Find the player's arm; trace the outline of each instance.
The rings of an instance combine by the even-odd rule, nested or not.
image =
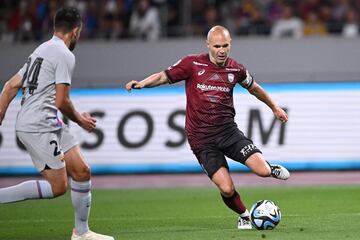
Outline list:
[[[77,112],[70,98],[70,85],[68,84],[56,84],[56,97],[55,102],[57,107],[61,112],[64,115],[84,129],[88,131],[92,131],[96,126],[96,119],[92,117],[87,113],[83,113],[81,114]]]
[[[278,119],[283,122],[287,122],[288,121],[288,117],[285,111],[276,104],[274,100],[270,97],[270,95],[266,93],[262,87],[254,81],[250,88],[247,90],[258,99],[266,104],[273,112],[277,119]]]
[[[126,85],[126,89],[129,91],[131,91],[131,89],[135,89],[150,88],[162,85],[168,83],[168,78],[165,73],[166,72],[162,71],[151,75],[139,82],[140,81],[133,80],[127,83]]]
[[[7,81],[4,86],[2,92],[0,96],[0,125],[1,125],[8,107],[11,102],[17,94],[22,85],[22,76],[18,74],[15,74],[12,78]]]

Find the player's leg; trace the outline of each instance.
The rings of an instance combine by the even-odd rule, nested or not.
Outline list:
[[[89,231],[88,222],[91,204],[91,191],[90,170],[89,166],[85,162],[80,152],[79,146],[76,145],[65,153],[66,168],[68,173],[71,178],[70,180],[71,198],[72,202],[75,212],[75,228],[76,232],[80,235],[85,233]]]
[[[241,131],[236,131],[231,137],[227,139],[228,142],[232,142],[231,144],[223,143],[223,150],[226,156],[245,165],[250,168],[252,172],[262,177],[269,177],[271,176],[275,178],[285,180],[289,178],[290,174],[287,169],[282,166],[269,164],[265,159],[263,155],[259,149],[254,145],[252,141],[245,136],[243,134]]]
[[[220,169],[215,172],[211,178],[211,179],[218,188],[221,194],[222,198],[224,202],[228,207],[234,211],[239,214],[242,214],[246,212],[246,208],[241,199],[239,195],[236,191],[231,177],[227,168],[223,167],[220,168]]]
[[[10,187],[0,189],[0,203],[7,203],[20,201],[28,199],[34,199],[51,198],[56,197],[65,193],[67,184],[65,165],[60,154],[55,156],[54,151],[51,147],[56,145],[50,143],[57,143],[58,139],[58,132],[44,133],[32,133],[18,132],[17,135],[28,151],[35,166],[47,180],[34,180],[26,181]]]
[[[216,184],[220,191],[223,201],[228,207],[234,211],[239,214],[238,223],[238,229],[252,229],[249,217],[249,213],[241,199],[239,194],[236,190],[231,177],[227,168],[222,167],[217,171],[215,172],[211,179]]]
[[[89,165],[86,162],[73,136],[69,131],[67,127],[64,127],[62,133],[61,144],[65,152],[64,157],[66,164],[66,170],[71,178],[70,183],[72,204],[75,211],[75,227],[71,239],[74,240],[85,240],[89,239],[104,240],[113,240],[113,237],[95,233],[89,230],[88,222],[91,206],[91,173]]]
[[[45,170],[41,173],[45,178],[47,180],[32,180],[26,181],[16,185],[9,187],[0,189],[0,203],[7,203],[20,201],[30,199],[50,199],[61,195],[65,193],[67,188],[67,181],[65,168],[61,169],[51,169]]]
[[[270,176],[279,179],[283,180],[287,180],[290,176],[290,174],[288,170],[284,167],[280,165],[276,164],[271,164],[265,160],[262,154],[260,153],[254,153],[247,159],[245,163],[253,172],[259,176],[264,177],[268,177]]]
[[[47,169],[41,172],[41,175],[50,183],[54,198],[62,195],[66,193],[68,184],[67,179],[66,167],[63,168],[59,169]]]
[[[71,239],[74,240],[80,239],[85,240],[89,239],[104,240],[111,240],[115,239],[112,237],[96,233],[89,230],[88,222],[91,205],[91,191],[90,168],[84,159],[80,151],[80,147],[76,145],[69,150],[65,154],[65,158],[67,171],[71,178],[70,187],[71,185],[71,196],[72,202],[75,212],[75,228],[72,235]]]
[[[240,215],[238,227],[240,229],[251,229],[251,225],[249,221],[249,214],[246,208],[234,186],[233,181],[229,173],[228,166],[226,160],[224,156],[221,151],[215,150],[206,150],[196,154],[196,156],[200,164],[208,176],[211,180],[218,188],[220,192],[222,199],[226,206],[235,212]]]
[[[246,159],[245,164],[249,169],[257,175],[263,177],[267,177],[271,176],[271,170],[270,166],[265,160],[262,154],[258,152],[255,152]]]

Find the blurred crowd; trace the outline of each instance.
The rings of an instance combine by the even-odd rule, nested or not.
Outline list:
[[[224,0],[99,0],[0,0],[0,42],[14,42],[41,41],[49,37],[52,32],[52,19],[57,9],[61,6],[73,6],[79,9],[83,17],[83,27],[82,38],[91,39],[119,40],[124,39],[137,39],[153,41],[163,38],[204,36],[211,26],[218,24],[228,27],[234,35],[248,35],[267,36],[275,38],[288,38],[319,37],[330,35],[337,35],[349,38],[359,36],[359,22],[360,0]]]

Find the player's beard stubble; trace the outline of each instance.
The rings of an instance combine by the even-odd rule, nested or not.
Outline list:
[[[74,50],[77,42],[76,38],[75,40],[72,41],[69,46],[69,50],[72,51]]]

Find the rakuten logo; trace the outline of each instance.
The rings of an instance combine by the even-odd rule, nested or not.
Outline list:
[[[197,87],[197,88],[203,91],[215,91],[226,92],[230,92],[230,88],[226,87],[218,86],[214,86],[210,85],[200,84],[198,82]]]

